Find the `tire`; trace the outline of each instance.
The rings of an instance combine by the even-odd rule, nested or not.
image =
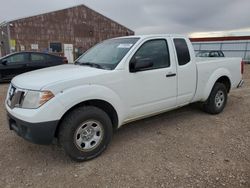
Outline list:
[[[112,138],[113,133],[111,120],[106,113],[102,110],[96,107],[92,106],[83,106],[85,107],[80,107],[74,110],[67,115],[63,120],[60,126],[59,133],[59,141],[67,155],[72,159],[76,161],[80,162],[92,159],[98,156],[106,149]]]
[[[221,83],[215,83],[215,84],[207,100],[203,105],[203,108],[205,112],[212,114],[218,114],[223,111],[224,107],[226,106],[227,100],[227,90],[225,85]]]

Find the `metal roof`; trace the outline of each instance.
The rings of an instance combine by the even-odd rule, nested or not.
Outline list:
[[[133,32],[132,30],[116,21],[96,11],[83,4],[78,4],[80,5],[74,5],[76,6],[69,7],[62,9],[60,9],[48,12],[36,14],[34,15],[22,17],[6,21],[1,22],[0,25],[0,26],[10,24],[12,22],[20,21],[20,20],[24,19],[28,19],[33,17],[40,16],[47,14],[51,14],[52,13],[66,10],[75,8],[79,7],[83,7],[88,9],[102,16],[111,21],[116,23]]]
[[[206,42],[221,41],[226,41],[241,40],[250,40],[250,36],[226,36],[224,37],[212,37],[196,38],[190,38],[191,42]]]

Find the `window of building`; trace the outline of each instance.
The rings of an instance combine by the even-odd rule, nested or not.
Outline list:
[[[60,43],[50,43],[50,48],[52,52],[62,52],[62,44]]]

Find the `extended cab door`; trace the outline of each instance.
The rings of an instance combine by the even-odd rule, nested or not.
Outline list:
[[[176,104],[177,89],[176,66],[174,60],[170,54],[172,54],[172,48],[169,48],[167,39],[160,39],[147,40],[142,44],[130,60],[129,67],[130,72],[129,73],[127,81],[127,86],[128,92],[126,92],[130,109],[130,115],[128,119],[133,119],[138,117],[153,114],[174,107]]]
[[[194,96],[196,90],[197,80],[197,75],[196,64],[194,60],[190,57],[194,57],[194,54],[190,54],[191,49],[193,52],[190,41],[187,41],[183,38],[174,38],[173,40],[176,52],[176,56],[178,64],[177,66],[178,76],[177,78],[178,88],[177,105],[180,106],[187,104],[191,102]]]

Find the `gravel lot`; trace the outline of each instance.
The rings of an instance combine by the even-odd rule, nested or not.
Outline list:
[[[223,113],[215,116],[204,113],[195,105],[190,105],[186,107],[151,118],[126,125],[116,133],[108,149],[99,157],[93,160],[87,162],[81,163],[72,162],[56,144],[47,146],[41,146],[32,144],[24,140],[8,129],[4,104],[4,100],[8,84],[0,84],[0,141],[1,145],[0,150],[0,187],[122,187],[238,187],[250,187],[250,65],[245,65],[245,84],[242,88],[231,92],[227,105]]]

